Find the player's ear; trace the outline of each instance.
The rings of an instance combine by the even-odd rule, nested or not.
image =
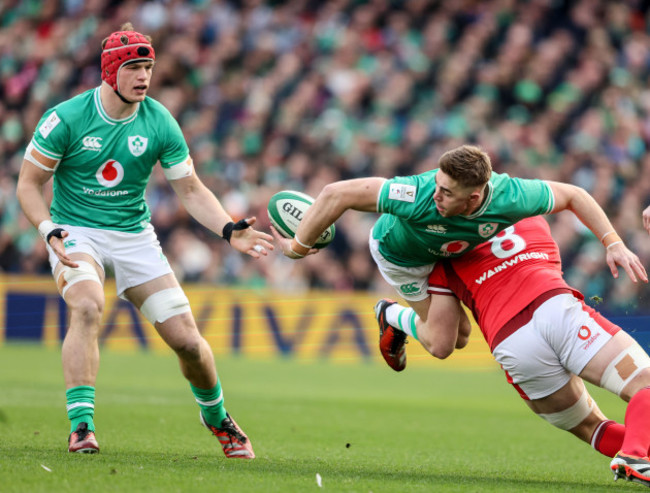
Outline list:
[[[481,198],[481,189],[475,189],[469,194],[468,199],[472,204],[476,204],[480,202]]]

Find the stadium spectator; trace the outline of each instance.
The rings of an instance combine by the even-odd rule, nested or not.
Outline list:
[[[470,308],[496,360],[505,372],[507,378],[533,412],[557,427],[570,432],[606,456],[613,457],[610,466],[617,478],[622,477],[650,486],[650,432],[647,425],[650,414],[650,357],[632,337],[584,303],[583,295],[563,280],[559,252],[544,218],[536,217],[522,220],[463,256],[437,263],[429,279],[430,302],[427,319],[421,319],[391,300],[380,300],[376,307],[380,333],[380,350],[388,365],[399,371],[405,366],[405,334],[413,335],[434,357],[445,358],[458,346],[457,339],[462,337],[460,320],[467,315],[460,307],[461,300]],[[608,420],[595,403],[584,386],[583,379],[606,389],[629,401],[625,416],[625,425]]]
[[[606,250],[606,260],[614,277],[618,277],[618,266],[622,267],[633,282],[648,281],[646,272],[638,257],[627,248],[596,201],[584,189],[571,185],[552,181],[519,179],[492,172],[490,157],[476,146],[462,145],[443,154],[435,169],[417,175],[388,179],[374,177],[339,181],[326,185],[306,212],[292,239],[284,238],[272,227],[273,233],[285,256],[296,259],[318,252],[313,247],[319,236],[347,210],[381,213],[371,231],[369,242],[370,252],[382,276],[412,308],[414,313],[426,321],[429,304],[427,279],[436,262],[442,259],[460,256],[525,217],[571,210],[600,240]]]
[[[101,84],[45,112],[26,151],[17,186],[17,195],[25,215],[38,231],[47,245],[53,275],[70,313],[69,326],[63,342],[62,354],[68,414],[71,424],[69,452],[99,453],[94,421],[95,384],[99,362],[98,337],[104,300],[104,282],[107,269],[115,274],[118,295],[132,302],[151,323],[178,356],[181,369],[200,407],[200,421],[218,438],[227,458],[255,458],[249,439],[225,410],[221,383],[216,373],[211,347],[198,331],[188,301],[159,245],[144,197],[144,190],[156,162],[161,163],[163,173],[188,213],[209,230],[222,236],[237,250],[258,259],[272,248],[270,235],[249,228],[256,218],[233,222],[213,193],[206,188],[194,172],[191,157],[179,126],[163,105],[146,97],[156,56],[150,38],[136,32],[129,22],[102,41]],[[182,268],[191,272],[200,267],[199,260],[209,259],[209,249],[184,238],[184,230],[175,230],[174,239],[193,253],[192,262],[182,262]],[[44,195],[43,187],[53,177],[54,191],[50,208]]]
[[[0,154],[4,163],[0,176],[14,186],[31,133],[45,109],[100,84],[98,35],[129,18],[148,29],[161,49],[150,94],[167,105],[180,123],[202,179],[220,198],[236,189],[241,217],[257,214],[266,228],[265,201],[277,189],[317,190],[321,169],[332,175],[330,181],[367,176],[411,175],[431,168],[429,160],[464,142],[473,142],[490,152],[496,172],[573,183],[593,192],[621,235],[648,265],[650,256],[639,233],[642,206],[650,202],[650,117],[648,3],[610,0],[445,2],[437,0],[414,0],[406,2],[302,1],[269,2],[216,0],[192,2],[94,0],[89,2],[35,0],[0,4]],[[156,223],[160,217],[166,229],[182,228],[206,243],[218,254],[198,280],[231,283],[238,273],[221,273],[216,259],[230,255],[220,240],[207,236],[189,215],[172,211],[164,201],[152,201],[152,220],[166,249],[168,234]],[[31,254],[37,238],[22,236],[11,211],[18,209],[11,190],[5,198],[3,188],[1,226],[7,240],[0,242],[1,270],[20,272],[23,256]],[[591,235],[577,223],[558,215],[551,225],[568,270]],[[264,262],[237,262],[240,272],[254,270],[270,287],[283,283]],[[341,263],[351,255],[369,257],[364,244],[346,243],[332,261]],[[584,293],[602,298],[602,309],[611,311],[610,296],[618,282],[607,276],[601,291]],[[146,194],[155,197],[167,194],[165,180],[152,180]],[[294,285],[327,285],[329,281],[306,276]],[[34,273],[43,271],[42,261],[29,261]],[[648,311],[643,302],[627,313]],[[649,287],[639,287],[640,298],[648,297]],[[355,235],[345,224],[338,231]],[[609,169],[608,176],[600,170],[603,162]]]

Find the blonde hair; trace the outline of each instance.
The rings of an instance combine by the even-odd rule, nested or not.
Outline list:
[[[464,145],[448,151],[443,154],[439,161],[439,167],[444,173],[464,187],[475,187],[484,186],[490,179],[492,170],[491,161],[489,155],[477,146],[468,145]]]

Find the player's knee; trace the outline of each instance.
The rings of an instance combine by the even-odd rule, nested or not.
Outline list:
[[[74,315],[79,318],[84,325],[90,327],[99,325],[103,311],[103,300],[99,300],[89,296],[82,297],[69,304],[69,308]]]
[[[180,359],[187,362],[193,362],[201,360],[202,351],[201,342],[200,338],[193,338],[191,339],[187,339],[183,341],[180,341],[172,345],[172,348]]]
[[[439,348],[437,347],[430,350],[430,352],[435,358],[443,360],[450,356],[453,352],[453,349],[449,350],[448,348]]]
[[[647,385],[640,385],[640,383],[649,381],[648,370],[650,367],[650,358],[640,345],[635,342],[620,352],[609,364],[601,376],[600,386],[618,395],[627,400],[639,389]]]
[[[564,410],[552,413],[539,413],[538,415],[557,428],[567,431],[571,431],[575,429],[582,423],[597,409],[593,400],[585,389],[576,403]]]
[[[162,323],[174,316],[182,314],[191,311],[189,301],[180,287],[175,287],[162,290],[152,294],[146,299],[140,308],[141,312],[149,322],[155,325],[156,322]]]
[[[432,331],[428,330],[426,331],[419,331],[419,343],[434,357],[443,360],[450,356],[453,352],[455,347],[454,342],[450,340],[446,342],[431,336]]]
[[[420,341],[425,348],[430,354],[436,358],[441,360],[445,359],[451,355],[454,351],[454,347],[450,345],[442,345],[432,340],[426,341]]]

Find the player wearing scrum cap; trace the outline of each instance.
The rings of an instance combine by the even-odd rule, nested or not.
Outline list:
[[[268,254],[265,249],[272,249],[271,236],[249,227],[255,223],[254,217],[234,222],[214,195],[203,184],[194,171],[190,154],[179,125],[164,106],[147,96],[156,56],[150,37],[137,33],[129,22],[103,40],[101,62],[102,84],[54,107],[44,114],[26,151],[17,186],[18,199],[25,214],[46,241],[54,278],[69,310],[70,320],[62,351],[68,415],[71,422],[68,451],[94,453],[99,451],[93,422],[96,378],[99,364],[98,335],[104,301],[104,284],[106,268],[114,272],[118,296],[131,301],[155,327],[162,338],[177,354],[183,375],[187,378],[200,409],[200,421],[218,437],[227,458],[255,458],[249,440],[225,410],[221,384],[217,375],[211,348],[198,332],[189,304],[162,251],[150,221],[150,211],[144,199],[145,188],[155,165],[159,162],[167,179],[189,213],[206,228],[223,236],[234,248],[255,258]],[[49,210],[42,189],[53,176],[53,197]]]

